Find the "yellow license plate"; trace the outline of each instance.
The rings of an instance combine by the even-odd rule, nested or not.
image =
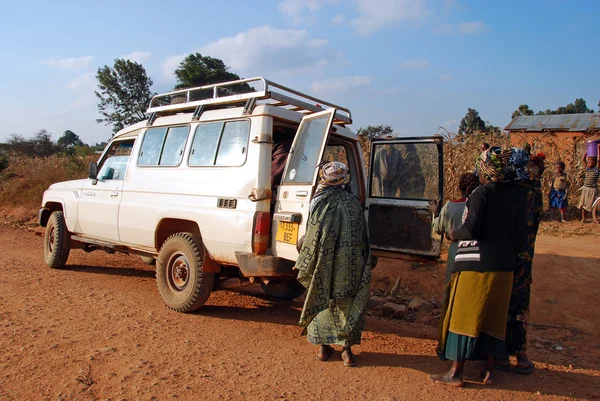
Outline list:
[[[296,245],[298,240],[299,224],[295,223],[286,222],[278,221],[278,229],[276,237],[276,241]]]

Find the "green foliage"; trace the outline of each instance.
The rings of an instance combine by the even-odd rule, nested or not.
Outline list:
[[[52,141],[50,133],[43,129],[35,134],[33,138],[27,139],[20,135],[14,134],[10,137],[6,144],[7,151],[17,154],[30,157],[47,157],[57,153],[62,149]]]
[[[483,119],[479,116],[479,112],[475,109],[469,108],[467,113],[461,121],[458,132],[459,135],[467,134],[471,134],[475,132],[486,132],[486,125]]]
[[[359,128],[356,135],[365,137],[370,140],[378,138],[383,138],[389,135],[393,135],[393,128],[389,125],[380,125],[372,126],[370,125],[364,128]]]
[[[71,147],[83,146],[84,145],[77,134],[70,130],[66,130],[61,137],[57,140],[57,145],[64,149]]]
[[[8,155],[4,154],[5,153],[0,153],[0,173],[5,170],[9,167],[9,159]]]
[[[513,112],[511,118],[512,119],[519,116],[531,116],[535,114],[533,110],[531,110],[527,104],[521,104],[518,108],[518,109]]]
[[[177,82],[175,89],[180,89],[207,85],[229,81],[239,80],[240,78],[237,74],[230,72],[229,69],[222,60],[208,56],[203,56],[199,53],[195,53],[189,55],[183,60],[175,71]],[[247,84],[243,83],[230,87],[226,90],[227,94],[244,93],[254,92],[254,89]]]
[[[147,76],[146,71],[141,64],[128,60],[116,59],[113,68],[106,66],[98,69],[96,77],[98,81],[99,91],[94,91],[100,101],[98,105],[99,111],[104,118],[95,120],[99,123],[105,123],[113,126],[114,134],[125,127],[146,119],[146,112],[153,94],[150,89],[153,83],[151,79]]]
[[[536,114],[541,115],[568,114],[590,113],[594,113],[594,110],[588,108],[585,100],[581,98],[577,98],[574,103],[570,103],[566,106],[562,106],[555,110],[548,109],[545,111],[540,111]]]

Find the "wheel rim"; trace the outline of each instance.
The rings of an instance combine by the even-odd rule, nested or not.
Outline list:
[[[172,290],[179,292],[185,290],[189,281],[190,273],[190,264],[186,255],[180,252],[175,252],[169,259],[166,272],[169,285]]]
[[[48,241],[48,249],[50,253],[52,253],[54,249],[55,241],[55,230],[54,226],[52,226],[49,231],[48,236],[47,243]]]

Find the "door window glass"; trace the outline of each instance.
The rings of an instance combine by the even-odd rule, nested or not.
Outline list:
[[[312,119],[307,119],[302,123],[293,146],[289,164],[282,183],[295,184],[301,183],[306,184],[312,184],[315,175],[315,171],[319,161],[320,152],[324,136],[328,127],[330,115],[326,114]]]
[[[102,181],[111,180],[123,180],[126,172],[127,167],[130,157],[132,148],[135,140],[128,140],[126,141],[120,141],[112,143],[109,149],[105,154],[104,158],[101,162],[98,174],[98,180]]]
[[[399,143],[394,144],[379,144],[374,146],[373,150],[375,154],[371,171],[371,196],[375,197],[420,200],[434,200],[439,198],[439,172],[438,149],[435,143]]]

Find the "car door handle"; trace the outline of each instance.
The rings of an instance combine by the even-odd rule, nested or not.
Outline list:
[[[308,191],[297,191],[296,194],[296,196],[300,197],[304,197],[308,196]]]
[[[118,196],[118,192],[111,192],[110,195],[112,197],[116,197]]]

